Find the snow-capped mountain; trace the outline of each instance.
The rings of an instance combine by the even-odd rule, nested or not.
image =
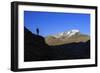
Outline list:
[[[76,35],[80,34],[80,31],[76,29],[74,29],[66,32],[62,32],[52,36],[56,37],[54,38],[59,38],[63,36],[68,37],[68,38],[74,35]]]
[[[85,42],[88,42],[86,41],[90,40],[90,36],[86,35],[87,34],[82,34],[79,30],[75,29],[72,30],[63,32],[56,34],[45,37],[45,40],[48,45],[54,45],[52,46],[57,45],[61,45],[71,43]]]

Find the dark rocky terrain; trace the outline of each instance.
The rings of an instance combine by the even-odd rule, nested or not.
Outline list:
[[[45,38],[39,35],[34,34],[26,28],[24,26],[24,60],[25,62],[32,61],[40,61],[53,60],[57,60],[72,59],[83,59],[90,58],[90,40],[89,40],[85,42],[77,42],[66,44],[61,45],[53,46],[48,45],[45,41]]]

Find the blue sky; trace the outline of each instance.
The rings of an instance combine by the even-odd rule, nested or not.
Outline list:
[[[80,30],[81,33],[85,34],[90,35],[90,14],[85,14],[79,13],[81,14],[77,13],[68,13],[52,12],[44,12],[28,11],[24,11],[24,26],[31,31],[31,32],[36,34],[36,28],[39,28],[40,34],[40,35],[44,36],[44,37],[49,35],[59,33],[57,32],[62,32],[74,29],[76,29]]]

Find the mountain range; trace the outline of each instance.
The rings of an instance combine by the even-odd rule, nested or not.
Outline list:
[[[63,32],[56,34],[47,36],[46,38],[45,36],[45,41],[47,44],[52,46],[59,45],[67,44],[72,43],[86,42],[89,40],[90,40],[90,36],[85,34],[80,33],[80,31],[76,29],[74,29],[72,30]]]
[[[55,60],[61,60],[76,59],[85,59],[90,58],[90,40],[89,40],[85,42],[75,42],[66,44],[66,43],[67,42],[68,42],[68,40],[77,35],[78,36],[81,34],[78,32],[74,34],[69,37],[66,42],[63,42],[61,42],[61,43],[62,44],[58,45],[57,41],[56,41],[55,45],[56,43],[57,45],[54,46],[54,44],[55,43],[52,43],[53,46],[50,46],[51,45],[51,42],[50,45],[47,44],[47,42],[45,42],[46,38],[40,35],[35,34],[30,31],[25,27],[24,28],[24,60],[25,62],[34,61],[40,61]],[[58,37],[54,37],[56,36],[54,35],[53,34],[54,40],[51,41],[54,41],[55,39],[56,38],[58,41],[58,39],[62,38],[65,34],[65,31],[61,36],[61,33],[59,37]],[[65,37],[67,38],[68,34],[67,36],[67,32],[66,31],[66,35]],[[51,36],[50,38],[52,39]],[[60,40],[59,42],[60,44]]]

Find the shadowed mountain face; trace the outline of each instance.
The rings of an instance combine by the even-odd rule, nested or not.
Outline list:
[[[38,60],[42,60],[43,59],[44,61],[45,57],[47,60],[48,56],[47,54],[50,54],[48,53],[49,51],[48,45],[45,44],[44,38],[38,35],[36,35],[32,33],[26,28],[24,28],[24,59],[25,61]],[[48,49],[47,50],[47,48],[48,48]]]
[[[32,61],[39,61],[52,60],[56,60],[71,59],[83,59],[90,58],[90,42],[89,40],[85,42],[81,42],[69,43],[61,45],[52,46],[48,45],[45,41],[45,38],[39,35],[34,34],[28,30],[28,29],[24,27],[24,60],[25,62]]]

